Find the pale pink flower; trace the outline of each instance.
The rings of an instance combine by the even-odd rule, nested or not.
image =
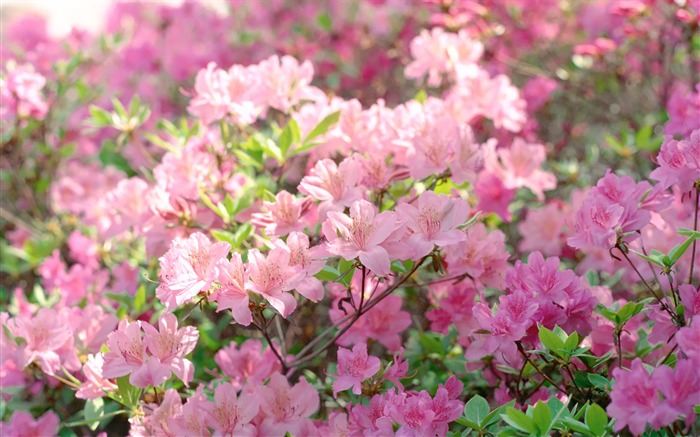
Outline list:
[[[285,318],[296,309],[296,300],[292,294],[288,292],[296,288],[305,277],[305,272],[299,265],[290,265],[290,253],[277,247],[269,251],[266,258],[256,249],[251,249],[248,253],[248,268],[249,280],[246,284],[246,288],[262,296]]]
[[[450,163],[450,168],[452,175],[452,179],[455,183],[460,184],[467,182],[473,185],[475,184],[479,173],[483,168],[484,164],[484,159],[481,145],[475,140],[473,131],[469,125],[463,124],[460,128],[460,138],[455,148],[455,154],[454,158]]]
[[[0,79],[0,101],[2,102],[0,112],[0,118],[7,118],[11,117],[43,119],[48,111],[48,105],[42,93],[42,90],[46,83],[46,78],[42,75],[35,72],[33,67],[29,64],[6,69],[4,77]]]
[[[466,239],[466,235],[456,228],[465,222],[469,215],[469,207],[466,201],[460,198],[451,198],[445,195],[438,195],[431,191],[425,191],[417,199],[415,204],[404,203],[397,206],[396,211],[400,218],[406,221],[408,227],[412,232],[406,243],[414,248],[414,258],[419,259],[429,254],[433,249],[435,245],[442,247],[457,243]]]
[[[199,335],[198,331],[195,327],[189,326],[178,329],[178,321],[174,314],[169,313],[162,316],[159,320],[159,326],[158,330],[148,323],[143,323],[142,326],[145,333],[145,341],[151,354],[159,360],[162,365],[170,368],[174,374],[188,386],[194,374],[194,367],[191,361],[183,357],[195,349]]]
[[[496,149],[494,143],[487,143],[484,150],[485,162],[485,169],[501,178],[505,187],[511,189],[526,187],[536,194],[539,200],[544,200],[544,191],[556,188],[556,177],[551,173],[541,170],[540,165],[546,161],[546,148],[540,144],[530,144],[520,138],[516,138],[509,148]]]
[[[355,201],[363,197],[362,189],[358,185],[361,175],[360,167],[356,160],[347,158],[338,165],[333,161],[329,159],[320,160],[301,181],[299,185],[299,191],[321,201],[319,214],[321,219],[325,219],[326,212],[330,210],[341,210],[350,205]]]
[[[212,62],[208,64],[206,69],[200,70],[197,74],[195,81],[195,96],[191,101],[188,107],[188,112],[194,116],[202,120],[203,124],[208,124],[223,119],[228,113],[231,100],[228,89],[230,79],[228,74],[225,70],[217,68],[215,63]]]
[[[542,208],[528,210],[525,219],[518,224],[518,230],[522,238],[518,247],[520,251],[525,253],[533,251],[539,251],[546,255],[555,256],[559,256],[565,243],[563,236],[567,215],[557,203],[550,203]]]
[[[85,380],[76,394],[76,397],[82,399],[96,399],[104,396],[106,392],[110,392],[116,390],[117,386],[102,376],[103,371],[104,359],[102,353],[94,355],[90,354],[87,361],[83,367],[83,373]]]
[[[26,341],[18,347],[21,358],[22,367],[25,367],[36,360],[44,373],[52,374],[59,370],[62,362],[61,355],[61,349],[65,347],[73,348],[73,332],[66,313],[47,308],[41,308],[35,316],[21,315],[13,319],[14,329],[10,328],[14,336],[22,338]]]
[[[253,214],[252,219],[252,224],[263,227],[267,235],[271,237],[283,237],[291,232],[302,231],[306,225],[302,217],[309,209],[311,201],[309,198],[297,198],[293,196],[288,192],[283,190],[275,196],[275,202],[263,202],[264,208],[268,211]]]
[[[481,58],[484,48],[481,42],[472,39],[465,30],[455,33],[450,33],[439,27],[429,30],[424,30],[411,41],[410,49],[413,60],[405,69],[405,76],[409,78],[418,79],[428,76],[428,85],[432,87],[439,86],[442,82],[442,76],[445,75],[454,80],[455,76],[466,77],[472,76],[478,68],[476,62]]]
[[[407,161],[411,176],[415,179],[422,179],[432,175],[437,175],[443,173],[453,160],[462,140],[460,128],[453,118],[448,116],[442,116],[434,121],[431,125],[412,140],[413,148],[407,153]]]
[[[227,309],[231,309],[234,320],[241,325],[248,326],[252,320],[252,315],[249,306],[249,299],[248,292],[245,287],[246,277],[245,268],[239,253],[233,252],[230,260],[223,259],[219,260],[218,268],[219,274],[218,279],[220,286],[211,294],[211,300],[218,303],[217,312]]]
[[[368,356],[367,347],[366,343],[358,343],[353,347],[352,351],[342,348],[338,348],[337,355],[337,359],[338,363],[337,368],[338,373],[337,378],[333,384],[333,393],[336,397],[338,392],[344,391],[351,387],[354,394],[358,395],[362,394],[362,382],[372,377],[379,371],[381,364],[379,358],[372,356]]]
[[[310,430],[315,430],[313,422],[308,418],[318,410],[320,404],[319,393],[303,378],[292,387],[286,378],[278,373],[273,373],[267,386],[260,386],[257,390],[260,402],[260,408],[263,418],[259,426],[259,434],[264,435],[282,435],[287,432],[293,435],[308,435]]]
[[[206,403],[206,422],[214,431],[215,436],[235,435],[236,436],[255,436],[256,432],[255,427],[250,423],[257,414],[260,406],[260,402],[257,394],[242,392],[239,398],[236,394],[236,388],[230,382],[224,382],[216,387],[214,393],[214,403]]]
[[[203,392],[203,385],[199,385],[194,395],[190,397],[180,410],[175,402],[170,416],[165,418],[168,428],[172,435],[176,436],[185,435],[208,437],[212,435],[206,424],[208,418],[207,410],[212,404],[207,400],[206,396]],[[166,395],[172,392],[168,390]]]
[[[265,96],[266,103],[271,107],[286,113],[295,106],[306,100],[315,101],[326,97],[320,89],[310,85],[313,79],[314,70],[311,62],[305,61],[301,64],[291,56],[280,57],[274,55],[259,63],[253,70],[260,80],[260,93]]]
[[[59,417],[52,411],[47,412],[39,418],[35,420],[29,412],[25,411],[15,411],[12,415],[8,423],[3,423],[1,427],[4,435],[10,437],[35,437],[39,436],[46,437],[58,435],[59,421]]]
[[[331,254],[340,256],[348,261],[357,258],[370,270],[379,276],[386,276],[390,271],[390,262],[389,253],[381,245],[391,234],[397,226],[395,212],[387,211],[378,214],[375,206],[364,200],[354,201],[350,209],[350,216],[334,211],[329,212],[327,218],[322,227],[323,233],[328,240],[328,250]]]
[[[291,232],[287,238],[286,243],[279,240],[273,241],[273,245],[281,248],[289,253],[290,257],[290,265],[301,267],[306,275],[296,287],[296,290],[303,296],[312,301],[317,302],[323,298],[324,289],[322,282],[313,276],[322,270],[326,261],[320,260],[325,254],[325,250],[320,246],[310,248],[310,241],[307,235],[300,232]]]
[[[171,371],[169,367],[161,363],[158,359],[147,354],[147,346],[141,326],[142,322],[129,322],[122,319],[117,330],[110,334],[107,340],[107,345],[111,351],[104,355],[104,363],[102,371],[102,378],[112,379],[130,374],[129,381],[133,386],[144,388],[150,385],[155,386],[162,384],[170,377]]]
[[[231,248],[227,242],[217,242],[213,244],[204,234],[196,232],[186,240],[174,241],[169,251],[159,260],[161,269],[160,276],[161,282],[156,291],[156,295],[170,312],[176,307],[196,296],[200,291],[208,290],[213,282],[217,279],[218,274],[217,263],[226,257]]]
[[[505,246],[505,234],[498,230],[489,232],[483,223],[477,223],[463,231],[467,238],[459,243],[445,247],[445,257],[448,272],[452,275],[468,274],[476,280],[477,284],[497,288],[503,285],[503,278],[508,265],[509,256]]]
[[[227,347],[220,349],[215,355],[214,359],[226,376],[230,377],[236,389],[240,390],[244,384],[254,385],[261,384],[274,373],[282,370],[279,362],[276,358],[273,351],[268,347],[263,352],[263,346],[261,341],[256,339],[248,339],[239,347],[234,341]]]

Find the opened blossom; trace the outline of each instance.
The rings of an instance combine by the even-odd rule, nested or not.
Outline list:
[[[167,314],[159,319],[158,329],[147,323],[143,323],[142,327],[145,332],[145,340],[149,351],[163,366],[167,366],[187,387],[194,374],[194,367],[191,361],[183,357],[195,349],[199,334],[196,328],[189,326],[178,329],[178,322],[176,317],[172,314]]]
[[[260,404],[258,399],[255,394],[243,392],[238,397],[236,388],[230,383],[226,382],[217,386],[214,391],[214,403],[207,402],[205,407],[207,416],[206,421],[209,426],[215,430],[214,435],[237,435],[245,435],[252,436],[256,435],[254,426],[250,423],[258,412]]]
[[[170,311],[193,298],[200,292],[208,290],[217,279],[218,271],[217,263],[226,257],[231,248],[230,244],[223,242],[212,243],[204,234],[196,232],[187,239],[173,242],[172,246],[164,256],[159,259],[161,268],[160,277],[161,282],[156,291],[156,295]]]
[[[354,394],[359,395],[362,393],[362,382],[367,379],[373,376],[379,371],[381,364],[379,358],[368,355],[366,343],[357,343],[352,350],[341,348],[338,349],[338,370],[337,378],[333,384],[333,393],[336,397],[338,392],[346,390],[351,387]]]
[[[103,371],[104,359],[101,353],[96,355],[88,355],[88,359],[83,368],[83,372],[85,380],[76,394],[76,398],[87,399],[93,399],[103,397],[106,392],[110,392],[117,389],[117,385],[102,376]]]
[[[325,264],[321,258],[327,254],[324,248],[320,246],[310,247],[309,236],[300,232],[291,232],[287,238],[286,243],[279,240],[272,241],[274,245],[288,252],[290,257],[290,265],[302,267],[305,276],[295,288],[303,296],[312,301],[317,302],[323,298],[324,288],[320,280],[313,276],[322,270]]]
[[[415,249],[414,258],[419,259],[431,252],[435,245],[442,247],[457,243],[466,239],[466,235],[456,228],[465,222],[469,214],[469,207],[465,199],[453,198],[443,195],[438,195],[431,191],[425,191],[418,198],[414,204],[406,203],[398,205],[396,209],[400,217],[405,220],[412,233],[406,243]]]
[[[253,224],[264,227],[265,233],[271,237],[282,237],[292,232],[301,231],[305,228],[306,224],[302,217],[308,210],[310,206],[310,198],[296,198],[286,191],[282,191],[275,196],[275,202],[263,202],[265,212],[257,213],[253,215]]]
[[[390,271],[390,260],[389,253],[382,245],[389,237],[395,229],[397,225],[395,213],[390,211],[378,213],[375,206],[365,200],[360,200],[353,203],[350,209],[350,216],[334,211],[328,212],[328,217],[324,223],[322,229],[325,236],[328,240],[328,250],[331,254],[340,256],[348,261],[358,258],[366,267],[378,276],[386,276]]]
[[[281,248],[277,247],[269,251],[266,258],[258,249],[251,249],[248,253],[249,258],[248,267],[249,280],[245,283],[248,289],[262,296],[285,318],[295,310],[297,303],[295,297],[289,292],[297,287],[305,277],[305,272],[300,266],[290,264],[290,253]]]
[[[260,407],[263,417],[258,429],[262,435],[275,435],[287,432],[293,435],[306,435],[311,434],[314,427],[309,417],[318,410],[320,404],[319,393],[303,378],[292,387],[286,378],[278,373],[274,373],[267,385],[259,387],[257,392],[260,402]]]
[[[36,419],[27,411],[16,411],[11,416],[9,422],[1,422],[0,427],[3,431],[3,435],[22,437],[49,436],[56,435],[58,431],[60,422],[57,414],[52,411],[48,411],[40,417]]]
[[[700,179],[700,129],[694,129],[687,138],[682,139],[678,141],[672,138],[667,138],[662,145],[657,158],[659,167],[650,173],[650,177],[655,180],[659,181],[663,187],[667,188],[672,185],[677,185],[682,192],[687,192],[692,190],[694,186]]]
[[[319,208],[319,215],[322,220],[328,211],[339,211],[350,205],[355,201],[363,197],[361,189],[358,185],[361,175],[359,165],[356,160],[347,158],[338,165],[330,159],[319,160],[316,164],[301,181],[299,185],[299,191],[312,197],[322,202]]]
[[[247,277],[241,257],[239,253],[234,252],[229,260],[223,259],[219,260],[218,267],[219,274],[218,279],[220,286],[212,294],[211,299],[218,303],[217,312],[227,309],[231,309],[234,320],[241,325],[248,326],[252,320],[252,315],[249,306],[249,295],[245,285]]]
[[[230,378],[236,389],[239,390],[246,384],[261,384],[274,373],[281,371],[281,366],[270,347],[266,347],[263,352],[263,346],[261,341],[254,339],[249,339],[239,346],[233,341],[229,346],[222,348],[215,354],[214,359],[223,373]]]

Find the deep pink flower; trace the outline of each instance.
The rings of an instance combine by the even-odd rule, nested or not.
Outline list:
[[[657,157],[659,167],[651,172],[650,178],[658,180],[663,187],[667,188],[672,185],[678,185],[682,192],[687,192],[692,190],[695,183],[700,180],[700,129],[696,129],[691,132],[688,138],[677,141],[672,138],[667,138],[662,145],[661,149]]]
[[[342,348],[338,348],[337,356],[338,364],[337,368],[338,372],[337,378],[333,384],[333,393],[336,397],[338,392],[344,391],[351,387],[353,388],[352,392],[357,395],[362,394],[362,383],[365,379],[369,379],[379,371],[381,364],[379,358],[372,356],[368,356],[366,343],[358,343],[353,347],[352,351]]]
[[[648,423],[657,430],[668,420],[668,411],[661,410],[662,402],[655,384],[640,359],[635,359],[632,363],[629,372],[619,368],[614,369],[612,373],[615,383],[610,394],[611,402],[607,409],[608,414],[615,419],[614,431],[618,432],[627,426],[634,435],[642,435]]]
[[[654,383],[664,396],[664,400],[660,407],[666,414],[659,413],[664,416],[666,420],[661,426],[665,426],[669,425],[683,415],[686,419],[686,423],[690,423],[694,422],[695,414],[693,407],[698,404],[700,397],[700,374],[698,371],[697,364],[691,360],[684,360],[682,359],[678,361],[673,369],[665,365],[660,366],[656,368],[652,377]]]
[[[390,211],[386,211],[378,214],[375,206],[364,200],[354,201],[350,209],[350,216],[334,211],[328,212],[328,217],[323,224],[323,232],[328,241],[328,250],[331,254],[340,256],[348,261],[357,258],[370,270],[378,276],[386,276],[390,271],[390,261],[389,254],[382,244],[396,228],[397,224],[395,213]]]

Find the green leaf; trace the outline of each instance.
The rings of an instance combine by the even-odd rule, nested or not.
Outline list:
[[[456,418],[456,422],[468,428],[470,428],[476,430],[480,430],[482,429],[480,425],[476,423],[462,417],[461,417],[457,419]]]
[[[511,407],[506,409],[506,414],[501,415],[502,419],[506,422],[511,426],[521,431],[526,432],[530,434],[537,434],[537,428],[533,420],[521,411]]]
[[[564,347],[567,351],[574,351],[578,345],[579,341],[579,337],[577,333],[578,332],[573,332],[567,339],[565,342]]]
[[[683,228],[679,228],[677,232],[678,232],[678,234],[683,236],[692,237],[696,239],[700,239],[700,231],[696,231],[689,229]]]
[[[548,349],[552,351],[555,351],[560,349],[564,349],[564,341],[557,335],[552,331],[541,325],[539,327],[539,338],[542,344]]]
[[[478,395],[474,395],[466,404],[464,410],[464,417],[468,420],[480,425],[482,428],[484,419],[488,416],[490,412],[490,408],[488,402],[482,397]],[[482,429],[480,428],[474,428],[477,429]]]
[[[326,264],[321,271],[320,271],[314,276],[321,281],[326,282],[331,282],[337,279],[340,273],[336,268]]]
[[[280,135],[279,146],[281,153],[282,157],[286,157],[290,148],[291,144],[297,144],[300,140],[300,129],[296,121],[292,117],[289,121],[287,125]]]
[[[644,308],[644,304],[635,302],[629,302],[623,306],[617,313],[619,320],[619,326],[623,325],[633,317],[641,312]]]
[[[593,374],[589,373],[587,376],[588,381],[595,387],[609,389],[611,386],[611,381],[601,375],[597,374]]]
[[[146,302],[146,287],[142,284],[140,284],[135,294],[133,303],[134,307],[135,314],[139,314],[141,313]]]
[[[216,240],[229,243],[233,247],[235,244],[235,237],[234,233],[225,230],[211,229],[210,232],[211,234]]]
[[[138,404],[141,390],[133,385],[129,382],[129,374],[124,376],[120,377],[116,380],[119,393],[123,404],[131,408],[135,408]]]
[[[540,435],[546,435],[549,431],[551,427],[551,423],[552,419],[550,407],[545,403],[541,401],[538,401],[534,408],[533,417],[534,422],[540,432]]]
[[[86,401],[85,406],[83,411],[85,419],[89,428],[94,431],[98,427],[100,420],[99,420],[104,414],[104,400],[100,398],[90,400]]]
[[[253,233],[253,226],[249,223],[245,223],[240,225],[236,231],[234,235],[234,242],[233,247],[238,248],[242,246],[243,242],[247,240],[249,236]]]
[[[687,240],[680,244],[672,248],[668,255],[670,262],[666,267],[672,267],[678,260],[688,249],[692,243],[696,240],[695,236],[690,236]]]
[[[663,258],[663,254],[661,254],[662,256],[660,257],[648,256],[636,251],[632,249],[629,249],[630,251],[631,252],[643,259],[647,261],[660,267],[664,267]]]
[[[601,436],[605,434],[608,421],[608,417],[606,413],[603,408],[596,404],[592,404],[588,406],[585,415],[585,423],[592,432],[597,436]]]
[[[310,143],[314,139],[328,132],[329,129],[338,122],[341,114],[339,110],[330,114],[323,119],[306,137],[303,142],[303,145],[299,148],[295,149],[295,154],[305,151],[304,147]]]
[[[98,127],[106,127],[112,125],[112,117],[111,113],[95,105],[92,105],[88,108],[91,115],[91,125]]]

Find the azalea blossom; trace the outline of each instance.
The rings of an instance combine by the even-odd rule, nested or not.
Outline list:
[[[220,286],[212,293],[211,300],[218,303],[217,312],[227,309],[231,309],[234,320],[241,325],[248,326],[252,320],[252,315],[249,306],[249,299],[248,292],[245,285],[247,276],[239,253],[234,252],[229,260],[221,259],[217,266],[219,274],[218,279]]]
[[[333,384],[333,393],[336,397],[338,392],[346,390],[351,387],[354,394],[359,395],[362,393],[362,382],[372,377],[379,371],[381,364],[379,358],[373,356],[369,356],[367,352],[367,345],[364,343],[358,343],[353,347],[352,351],[342,348],[338,348],[338,373],[337,378]]]
[[[386,276],[390,270],[390,261],[389,254],[382,244],[386,241],[397,226],[395,212],[387,211],[378,214],[375,206],[363,199],[352,203],[350,210],[350,216],[334,211],[328,212],[328,217],[324,223],[322,228],[324,235],[328,240],[327,250],[332,254],[340,256],[348,261],[357,258],[370,270],[378,276]]]
[[[198,331],[195,327],[189,326],[178,329],[178,321],[174,314],[166,314],[159,319],[158,330],[148,323],[143,323],[142,327],[145,332],[145,341],[148,347],[149,352],[164,366],[169,367],[176,376],[184,382],[185,386],[188,386],[194,374],[194,367],[191,361],[183,357],[195,349],[199,335]]]
[[[249,258],[248,269],[249,279],[246,283],[246,288],[262,296],[285,318],[295,310],[297,303],[293,295],[288,292],[296,288],[305,277],[305,272],[299,265],[290,265],[290,253],[281,248],[276,247],[269,251],[266,258],[258,249],[251,249],[248,253]]]

